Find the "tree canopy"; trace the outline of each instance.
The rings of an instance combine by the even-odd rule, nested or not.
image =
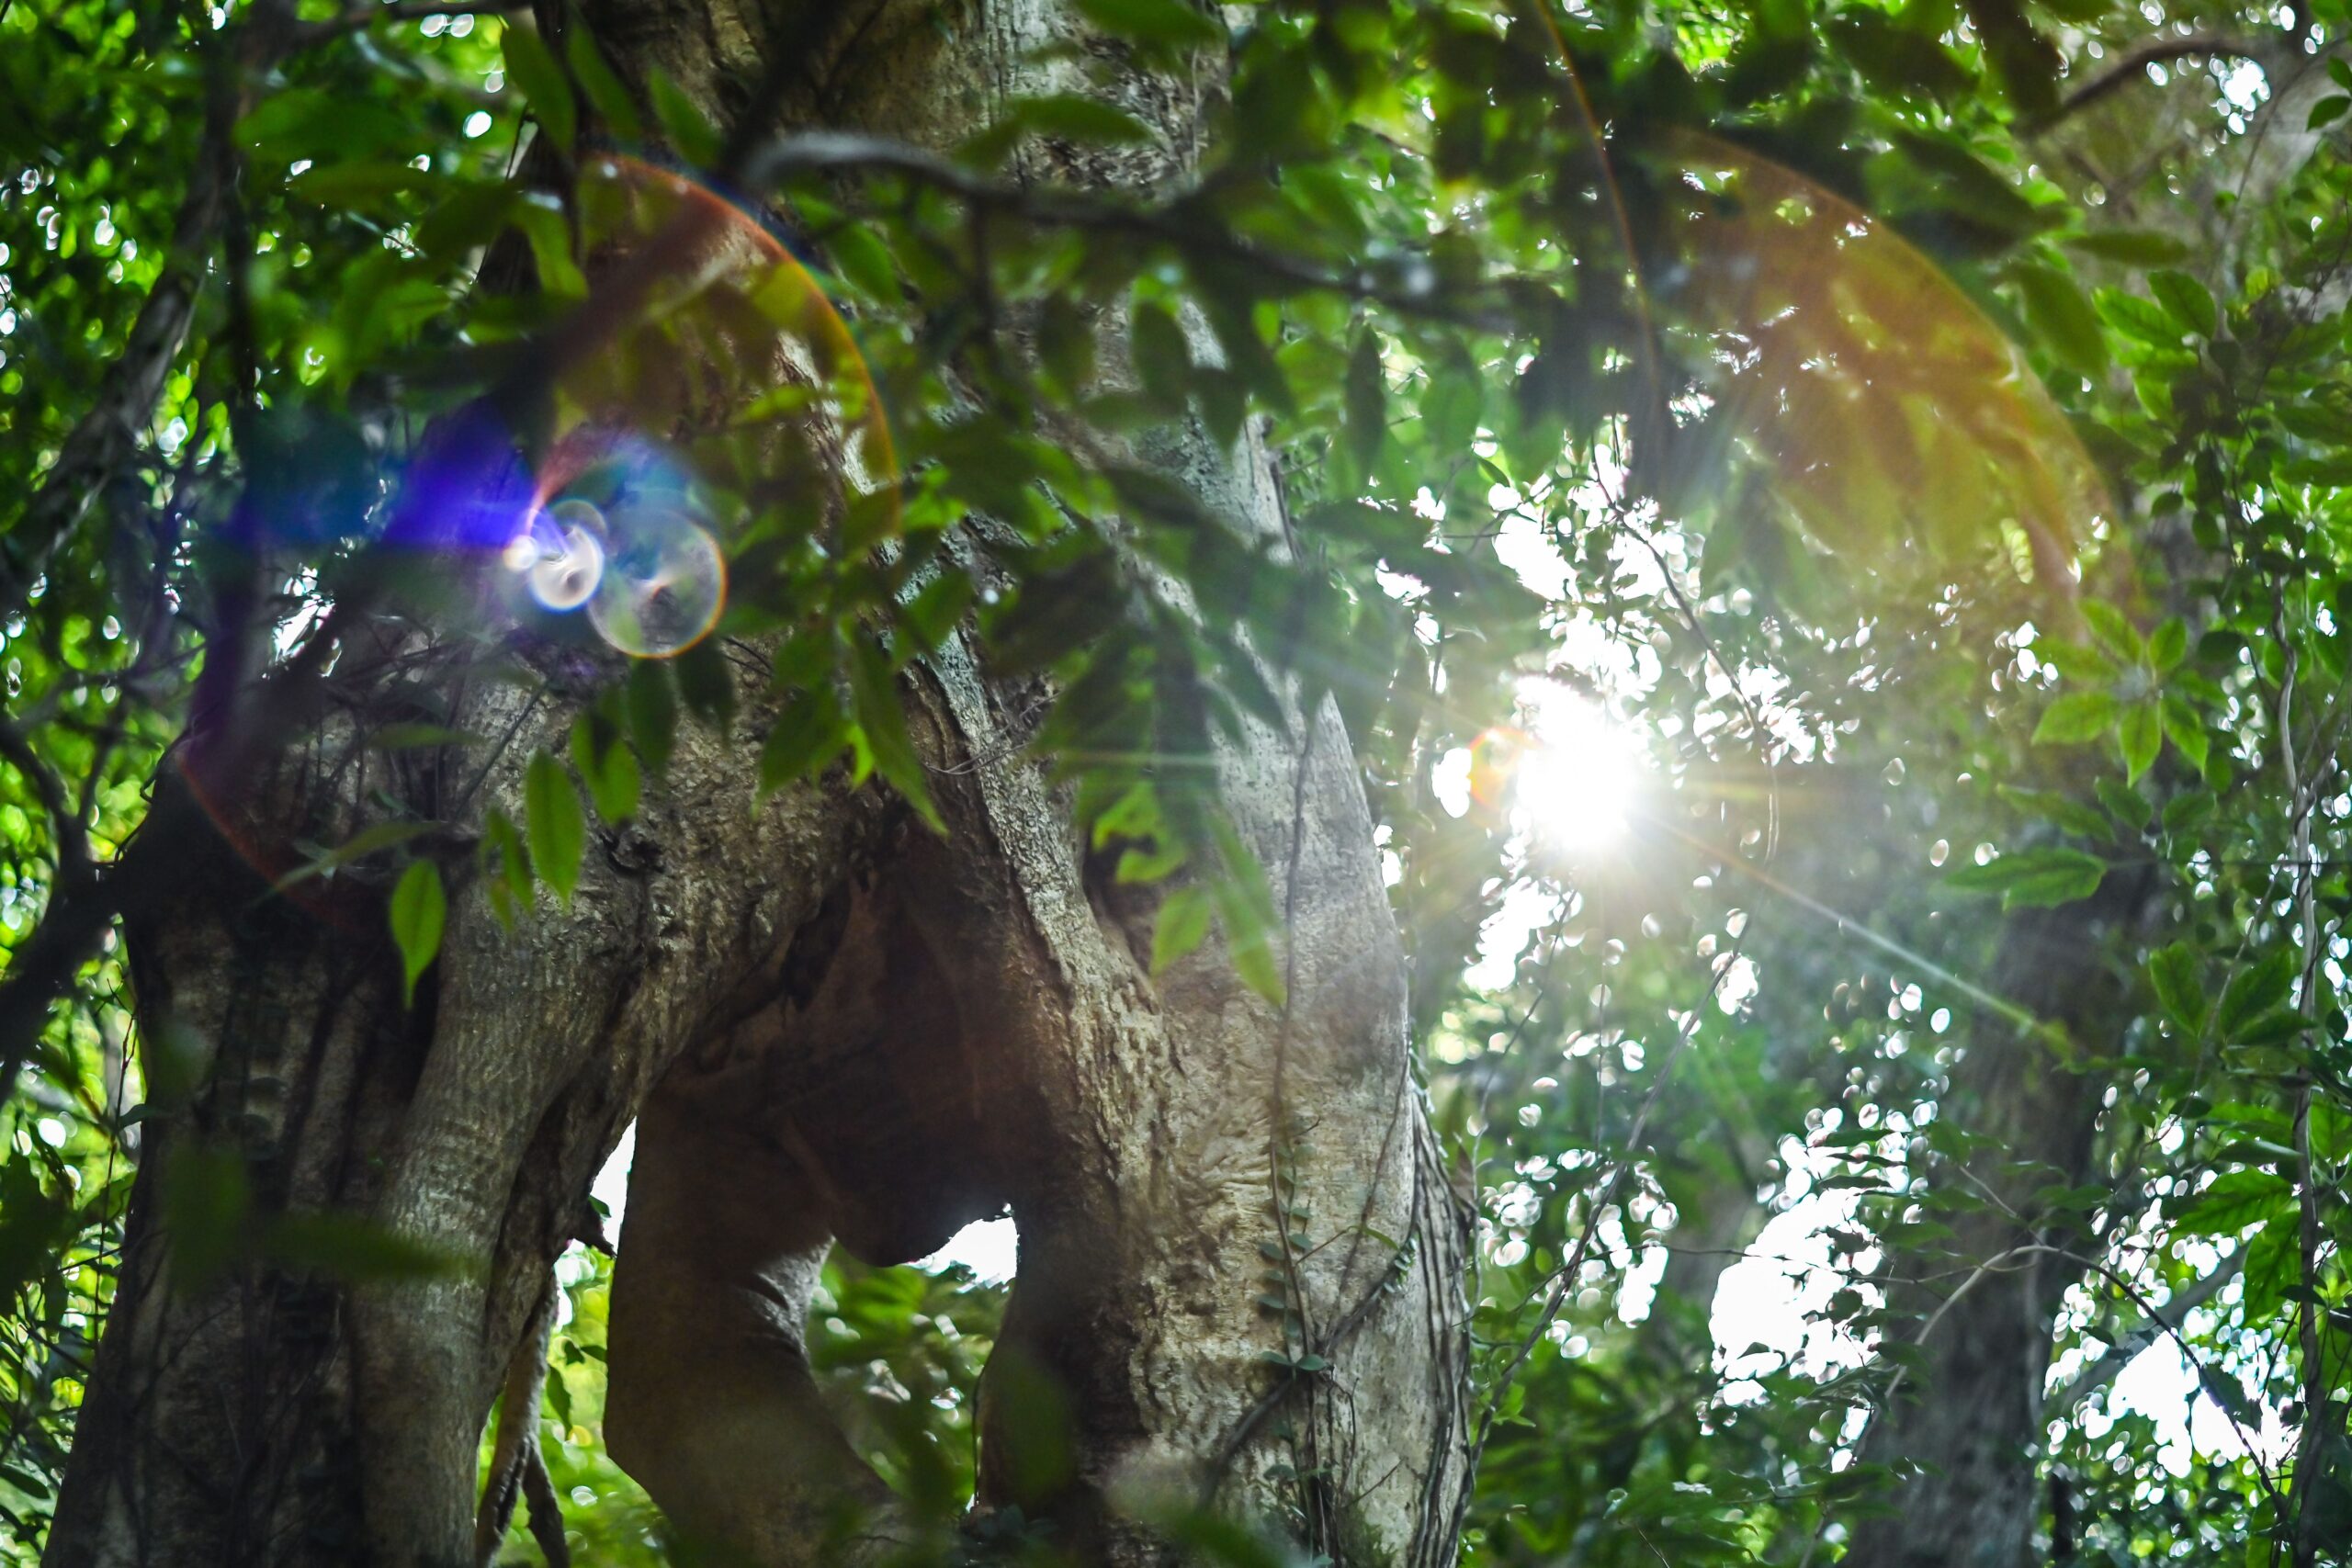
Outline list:
[[[2039,1399],[1996,1462],[2025,1487],[2033,1551],[2052,1562],[2314,1563],[2352,1554],[2352,1205],[2347,640],[2352,606],[2352,8],[2165,0],[1078,0],[1102,40],[950,156],[827,124],[826,62],[786,47],[772,80],[624,80],[598,47],[596,6],[0,0],[0,1541],[38,1559],[112,1282],[143,1115],[187,1091],[185,1045],[133,1028],[119,932],[209,823],[200,780],[233,776],[245,747],[321,720],[317,682],[364,615],[497,649],[517,624],[566,649],[593,696],[563,748],[531,760],[526,811],[459,832],[401,797],[254,869],[320,919],[365,922],[415,988],[459,899],[528,923],[636,814],[687,725],[755,750],[770,789],[840,768],[931,808],[893,682],[968,624],[994,670],[1035,676],[1037,734],[1115,883],[1152,895],[1155,968],[1222,932],[1245,982],[1280,1002],[1293,887],[1227,828],[1208,748],[1304,694],[1345,716],[1410,962],[1417,1070],[1477,1218],[1468,1562],[1858,1563],[1946,1455],[1967,1320],[2021,1291]],[[908,1495],[952,1512],[972,1491],[971,1383],[1002,1309],[999,1282],[832,1262],[818,1360],[855,1443]],[[540,1419],[576,1553],[595,1562],[665,1561],[665,1526],[600,1447],[605,1259],[572,1257]],[[456,1267],[366,1224],[267,1222],[231,1166],[185,1158],[166,1188],[176,1266],[382,1272]],[[1287,537],[1261,540],[1133,454],[1172,423],[1229,443],[1254,422],[1277,457]],[[1201,95],[1203,147],[1145,196],[1035,175],[1155,152],[1134,66]],[[420,691],[416,711],[367,737],[371,753],[494,754]],[[1275,1269],[1264,1285],[1275,1380],[1324,1372]],[[531,526],[481,499],[493,462],[525,454]],[[970,1551],[1049,1551],[1001,1517]],[[762,733],[734,723],[746,693],[780,701]]]

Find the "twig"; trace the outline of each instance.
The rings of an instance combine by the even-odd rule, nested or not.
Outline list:
[[[2311,1568],[2316,1554],[2308,1521],[2328,1392],[2318,1328],[2316,1262],[2322,1241],[2310,1129],[2312,1087],[2308,1070],[2301,1077],[2294,1100],[2292,1128],[2298,1167],[2300,1268],[2303,1284],[2297,1309],[2304,1388],[2304,1414],[2287,1500],[2279,1522],[2294,1568]],[[2286,594],[2282,590],[2274,604],[2273,633],[2287,653],[2275,712],[2281,766],[2292,817],[2296,862],[2293,893],[2303,941],[2303,962],[2296,993],[2297,1009],[2308,1015],[2313,1004],[2321,951],[2311,823],[2316,780],[2305,777],[2295,754],[2292,709],[2300,671],[2300,651],[2287,632]]]
[[[2244,1248],[2222,1259],[2212,1271],[2174,1293],[2160,1312],[2148,1317],[2137,1327],[2121,1336],[2046,1403],[2043,1413],[2046,1419],[2062,1419],[2112,1380],[2136,1357],[2164,1337],[2182,1330],[2188,1314],[2208,1303],[2241,1273],[2245,1257]]]
[[[77,882],[87,875],[90,862],[89,846],[85,823],[70,799],[58,773],[40,758],[23,732],[15,725],[0,719],[0,757],[17,769],[39,798],[51,820],[58,880]]]
[[[1672,1078],[1673,1069],[1696,1032],[1706,1004],[1718,995],[1739,953],[1736,947],[1718,964],[1704,999],[1691,1010],[1635,1116],[1625,1143],[1626,1156],[1617,1163],[1609,1181],[1589,1206],[1587,1222],[1568,1257],[1553,1271],[1544,1303],[1535,1323],[1521,1341],[1490,1395],[1468,1454],[1464,1486],[1465,1495],[1473,1484],[1485,1449],[1515,1379],[1549,1327],[1589,1253],[1601,1218],[1614,1202],[1634,1166],[1644,1132],[1655,1106]]]
[[[529,10],[531,0],[393,0],[385,4],[362,4],[351,6],[334,18],[300,24],[288,30],[288,48],[297,51],[381,23],[467,16],[503,16]]]
[[[123,349],[105,372],[92,404],[66,435],[40,483],[7,531],[8,547],[0,553],[0,620],[22,610],[54,553],[72,534],[130,456],[150,419],[189,330],[205,274],[204,262],[224,218],[237,106],[215,101],[208,108],[189,186],[175,220],[173,235],[160,270],[129,332]]]
[[[2027,135],[2041,135],[2142,77],[2148,66],[2184,58],[2233,59],[2259,59],[2259,52],[2248,43],[2208,35],[2198,35],[2189,38],[2153,41],[2126,52],[2109,67],[2069,94],[2045,116],[2027,128]]]
[[[1346,273],[1330,272],[1294,256],[1239,242],[1216,225],[1195,222],[1190,201],[1182,197],[1157,208],[1144,208],[1072,189],[1005,184],[921,148],[885,138],[846,132],[813,131],[781,138],[752,155],[746,168],[749,182],[768,183],[797,174],[866,170],[913,178],[981,208],[1036,224],[1146,239],[1229,264],[1290,293],[1326,293],[1380,304],[1401,314],[1491,331],[1513,331],[1517,324],[1506,312],[1462,308],[1455,294],[1442,293],[1433,286],[1389,281],[1367,267]]]

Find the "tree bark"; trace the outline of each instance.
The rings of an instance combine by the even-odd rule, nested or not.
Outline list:
[[[2101,1099],[2129,1018],[2129,987],[2113,954],[2117,937],[2136,938],[2159,910],[2157,878],[2146,869],[2115,873],[2092,900],[2012,917],[2003,936],[1992,987],[2059,1035],[2030,1033],[1987,1011],[1979,1011],[1939,1105],[1939,1117],[1968,1131],[1977,1150],[1930,1176],[1942,1189],[1983,1202],[1951,1215],[1951,1239],[1897,1263],[1888,1293],[1894,1321],[1917,1324],[1918,1359],[1875,1416],[1861,1449],[1865,1461],[1903,1467],[1883,1512],[1857,1522],[1844,1562],[1858,1568],[2020,1568],[2031,1561],[2031,1539],[2041,1516],[2044,1393],[2055,1314],[2064,1292],[2085,1274],[2082,1265],[2044,1247],[2089,1253],[2096,1246],[2079,1212],[2050,1209],[2036,1194],[2090,1181]]]
[[[691,727],[635,823],[595,833],[576,896],[504,932],[478,896],[454,895],[440,958],[411,1010],[372,897],[288,901],[258,875],[296,836],[340,843],[385,788],[464,844],[492,806],[521,818],[524,759],[562,740],[612,664],[522,637],[439,648],[390,624],[352,634],[315,729],[214,809],[225,830],[198,871],[131,934],[144,1038],[190,1043],[193,1092],[149,1119],[126,1256],[48,1555],[55,1564],[468,1562],[481,1427],[607,1151],[643,1112],[612,1314],[610,1445],[688,1537],[756,1564],[856,1560],[920,1531],[819,1409],[801,1338],[814,1274],[834,1239],[875,1264],[922,1257],[966,1220],[1011,1205],[1022,1229],[1021,1269],[982,1393],[981,1506],[1018,1502],[1084,1561],[1160,1562],[1159,1522],[1201,1502],[1273,1526],[1341,1562],[1442,1563],[1463,1470],[1465,1229],[1409,1070],[1404,971],[1350,740],[1329,702],[1217,750],[1224,801],[1287,913],[1285,1006],[1249,991],[1216,942],[1153,978],[1148,909],[1091,863],[1065,795],[1022,749],[1037,693],[996,678],[961,637],[907,674],[901,693],[948,831],[935,836],[892,798],[838,775],[762,798],[754,742],[774,706],[755,699],[729,734]],[[1221,71],[1147,76],[1052,0],[977,6],[950,26],[900,0],[783,14],[720,0],[605,0],[587,19],[626,77],[661,67],[722,117],[754,112],[742,83],[786,81],[776,123],[849,123],[944,146],[1024,94],[1080,88],[1085,60],[1161,139],[1141,154],[1028,155],[1027,176],[1149,186],[1184,176]],[[1241,527],[1279,537],[1280,497],[1258,434],[1226,450],[1195,423],[1137,440],[1136,452]],[[288,1256],[285,1218],[348,1211],[474,1269],[338,1283]],[[493,751],[369,752],[369,726],[414,716],[424,691],[435,721],[501,741]],[[1261,1307],[1269,1256],[1295,1326]],[[956,542],[971,570],[989,572],[983,525]],[[514,660],[542,689],[492,677]]]

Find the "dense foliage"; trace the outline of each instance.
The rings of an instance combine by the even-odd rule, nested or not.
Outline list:
[[[1362,756],[1415,980],[1426,1087],[1479,1210],[1477,1485],[1464,1525],[1478,1562],[1831,1562],[1906,1471],[1872,1433],[1896,1402],[1935,1409],[1923,1354],[1987,1275],[2060,1259],[2047,1421],[2029,1452],[2052,1561],[2313,1562],[2352,1552],[2352,1228],[2346,729],[2352,579],[2350,10],[2099,0],[1189,4],[1082,0],[1136,56],[1181,74],[1229,50],[1200,174],[1142,202],[1012,176],[1027,148],[1066,169],[1151,135],[1102,96],[1038,98],[945,159],[865,136],[722,134],[673,83],[620,83],[580,19],[449,6],[0,1],[0,572],[7,698],[0,732],[0,1539],[37,1557],[109,1284],[142,1105],[177,1093],[186,1064],[131,1027],[114,925],[170,835],[131,836],[213,671],[317,659],[353,605],[459,624],[498,546],[427,525],[469,429],[561,454],[579,410],[678,343],[789,339],[808,367],[759,405],[766,419],[863,431],[863,491],[827,499],[736,427],[701,434],[676,457],[728,570],[714,636],[512,603],[613,678],[569,755],[534,764],[530,810],[458,855],[400,806],[271,875],[377,897],[412,980],[430,964],[451,900],[569,897],[592,818],[628,818],[683,722],[727,722],[741,681],[791,694],[761,763],[773,784],[842,764],[923,797],[890,677],[975,616],[991,659],[1052,678],[1044,734],[1124,879],[1181,881],[1158,917],[1161,959],[1223,926],[1253,985],[1282,990],[1282,868],[1250,864],[1196,774],[1210,732],[1280,710],[1267,673],[1336,695]],[[836,1259],[822,1344],[848,1427],[896,1485],[952,1509],[972,1484],[970,1390],[1001,1302],[997,1286]],[[577,1549],[591,1562],[662,1559],[660,1521],[597,1446],[604,1261],[574,1259],[541,1419]],[[775,265],[740,290],[654,278],[602,324],[587,280],[606,248],[658,253],[681,170],[754,208]],[[1261,548],[1109,439],[1185,418],[1228,437],[1261,418],[1281,460],[1293,541]],[[352,1271],[434,1266],[363,1228],[300,1234],[249,1224],[235,1180],[194,1171],[173,1209],[182,1257]],[[2087,1095],[2085,1168],[2038,1167],[1967,1070],[2004,1052]],[[2086,1018],[2019,1003],[2064,920],[2087,931]],[[476,747],[422,711],[380,747]],[[1011,580],[969,570],[953,541],[976,518]],[[594,462],[562,463],[565,496],[613,511]],[[1989,1254],[1974,1243],[1991,1212],[2032,1239]],[[1317,1375],[1300,1344],[1269,1375]]]

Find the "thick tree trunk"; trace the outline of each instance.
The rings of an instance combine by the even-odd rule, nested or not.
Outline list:
[[[1064,799],[1020,749],[1035,694],[994,681],[960,639],[908,674],[903,695],[949,831],[934,837],[881,793],[831,780],[760,799],[757,702],[727,737],[691,728],[636,823],[593,840],[578,896],[507,932],[460,890],[435,971],[405,1013],[379,905],[293,907],[247,866],[296,836],[336,843],[382,787],[462,833],[494,806],[520,818],[523,759],[561,740],[602,671],[572,652],[509,640],[543,691],[490,677],[480,651],[421,649],[410,639],[344,654],[333,716],[229,805],[213,863],[133,939],[145,1037],[191,1043],[196,1092],[150,1122],[130,1244],[50,1551],[54,1563],[458,1563],[470,1557],[479,1434],[598,1166],[630,1117],[644,1112],[612,1316],[612,1450],[691,1537],[759,1564],[848,1560],[915,1529],[822,1416],[802,1352],[802,1312],[832,1238],[877,1264],[922,1256],[966,1220],[1011,1203],[1022,1229],[1021,1271],[983,1393],[982,1501],[1050,1515],[1082,1559],[1131,1563],[1163,1554],[1139,1518],[1204,1501],[1273,1523],[1340,1562],[1441,1562],[1462,1469],[1464,1230],[1408,1067],[1403,971],[1349,740],[1329,704],[1217,755],[1227,803],[1286,910],[1287,1006],[1244,988],[1216,943],[1151,978],[1148,910],[1095,872]],[[918,5],[815,8],[797,20],[718,0],[605,0],[588,19],[626,75],[658,65],[719,112],[786,48],[808,66],[783,113],[945,143],[1024,94],[1078,87],[1074,58],[1114,68],[1120,100],[1163,138],[1149,156],[1032,167],[1033,175],[1149,184],[1183,175],[1219,72],[1206,60],[1185,80],[1136,75],[1049,0],[1002,0],[943,25]],[[291,1263],[282,1217],[348,1210],[480,1269],[343,1285]],[[1246,529],[1282,526],[1268,458],[1254,434],[1225,451],[1197,427],[1159,433],[1138,452]],[[419,687],[447,703],[435,721],[503,740],[495,753],[369,753],[366,728],[413,715]],[[1271,1255],[1297,1326],[1261,1307]]]
[[[1939,1115],[1978,1141],[1962,1169],[1942,1168],[1938,1185],[1983,1204],[1948,1216],[1956,1235],[1898,1265],[1888,1304],[1917,1337],[1920,1355],[1875,1418],[1862,1447],[1865,1460],[1917,1470],[1896,1483],[1884,1513],[1858,1522],[1845,1561],[1858,1568],[2025,1568],[2041,1510],[2042,1410],[2054,1315],[2064,1292],[2085,1275],[2084,1266],[2051,1247],[2082,1256],[2095,1248],[2079,1211],[2050,1208],[2037,1194],[2090,1181],[2101,1098],[2130,1014],[2115,953],[2119,933],[2129,942],[2156,912],[2156,881],[2146,870],[2116,873],[2092,901],[2012,917],[2003,941],[1993,987],[2063,1035],[2064,1045],[1980,1010],[1939,1103]]]

